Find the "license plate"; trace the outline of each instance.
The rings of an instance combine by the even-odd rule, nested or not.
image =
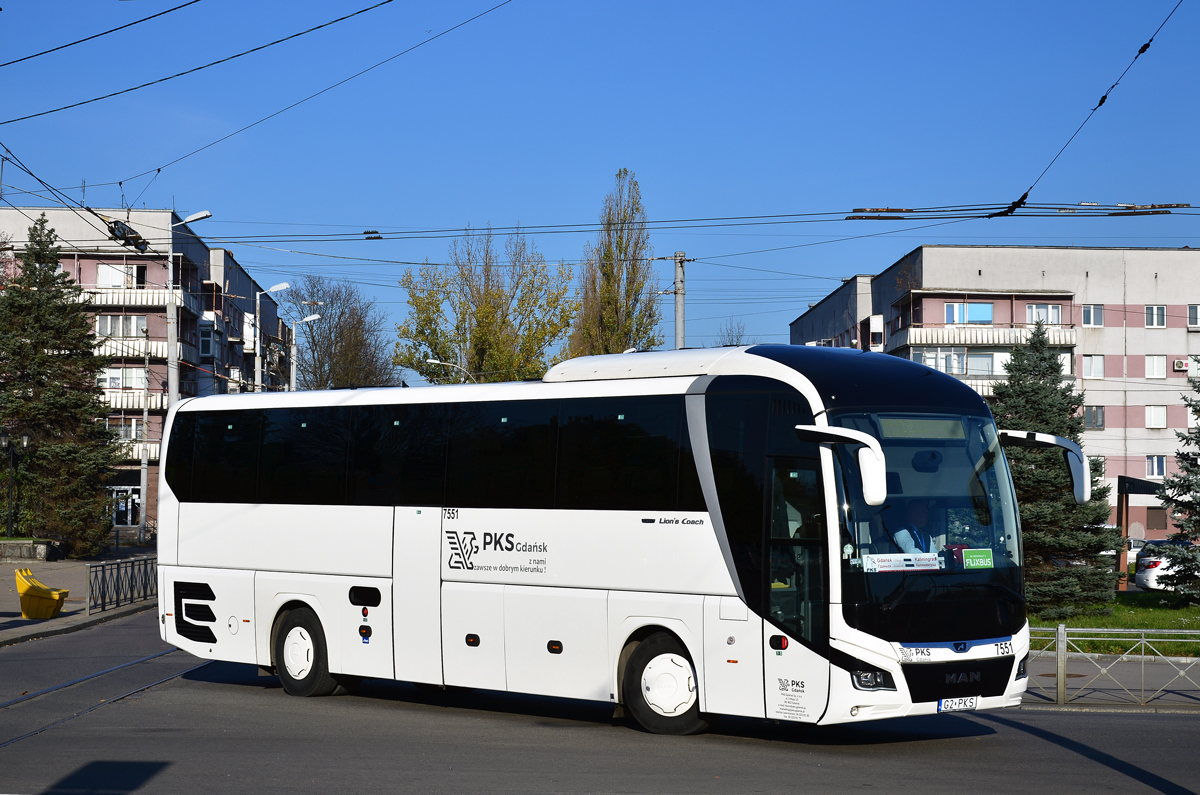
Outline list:
[[[977,709],[979,696],[973,696],[971,697],[965,697],[941,699],[938,703],[938,712],[950,712],[972,710]]]

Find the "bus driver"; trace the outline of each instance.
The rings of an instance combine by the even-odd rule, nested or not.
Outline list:
[[[898,547],[905,553],[922,553],[937,552],[938,550],[927,528],[929,521],[929,514],[928,507],[925,501],[920,499],[914,499],[909,501],[907,508],[907,522],[898,529],[893,536]]]

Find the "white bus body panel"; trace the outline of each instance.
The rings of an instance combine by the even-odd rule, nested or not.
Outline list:
[[[675,634],[686,648],[694,664],[697,683],[705,682],[705,669],[703,651],[704,611],[704,596],[663,593],[637,593],[610,591],[608,602],[608,627],[611,693],[619,693],[617,663],[626,640],[642,627],[659,626]],[[707,711],[705,704],[705,687],[700,687],[700,705],[702,711]]]
[[[703,689],[707,711],[714,713],[764,718],[762,619],[751,612],[741,598],[728,596],[709,596],[704,598],[704,646],[705,674]]]
[[[684,594],[737,594],[707,513],[690,512],[476,509],[447,507],[444,511],[441,570],[443,580],[637,591],[653,591]]]
[[[333,672],[389,679],[394,678],[391,608],[391,583],[388,579],[300,574],[285,572],[258,572],[254,580],[257,626],[256,641],[258,665],[268,665],[270,660],[270,638],[273,621],[282,607],[289,603],[300,602],[312,609],[320,621],[325,637],[329,670]],[[371,627],[372,633],[368,643],[363,643],[358,628],[364,623],[360,607],[349,603],[349,591],[352,586],[375,587],[382,593],[380,606],[370,608],[366,624]]]
[[[179,561],[181,565],[233,567],[252,570],[382,577],[391,577],[393,508],[373,506],[279,505],[251,504],[184,503],[179,508]],[[353,542],[348,541],[346,531],[352,531]]]
[[[764,629],[763,645],[766,703],[766,717],[797,722],[816,723],[826,711],[830,688],[830,665],[828,660],[791,638],[785,650],[774,650],[769,647],[770,636],[782,634],[772,626]]]
[[[442,645],[444,682],[449,685],[496,690],[507,690],[505,656],[504,585],[447,582],[442,585]],[[478,636],[479,641],[477,646],[468,646],[466,640],[468,635]]]
[[[581,699],[607,701],[611,698],[608,640],[607,591],[519,586],[504,586],[505,654],[507,689],[516,692]],[[558,653],[552,653],[549,647],[551,641],[560,644]]]
[[[255,645],[257,622],[255,615],[254,572],[237,570],[170,566],[160,568],[160,610],[163,617],[164,640],[200,658],[252,664],[256,662]]]
[[[441,507],[396,507],[395,512],[393,579],[395,658],[395,676],[398,680],[443,685],[441,631],[441,582],[438,565],[441,542]]]

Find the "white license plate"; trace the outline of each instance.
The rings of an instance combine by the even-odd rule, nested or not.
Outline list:
[[[938,703],[938,712],[950,712],[972,710],[977,709],[979,696],[973,696],[971,697],[965,697],[941,699]]]

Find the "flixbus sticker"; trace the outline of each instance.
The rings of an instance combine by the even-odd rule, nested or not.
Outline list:
[[[964,569],[989,569],[993,568],[993,554],[991,549],[966,549],[962,550],[963,560]]]

